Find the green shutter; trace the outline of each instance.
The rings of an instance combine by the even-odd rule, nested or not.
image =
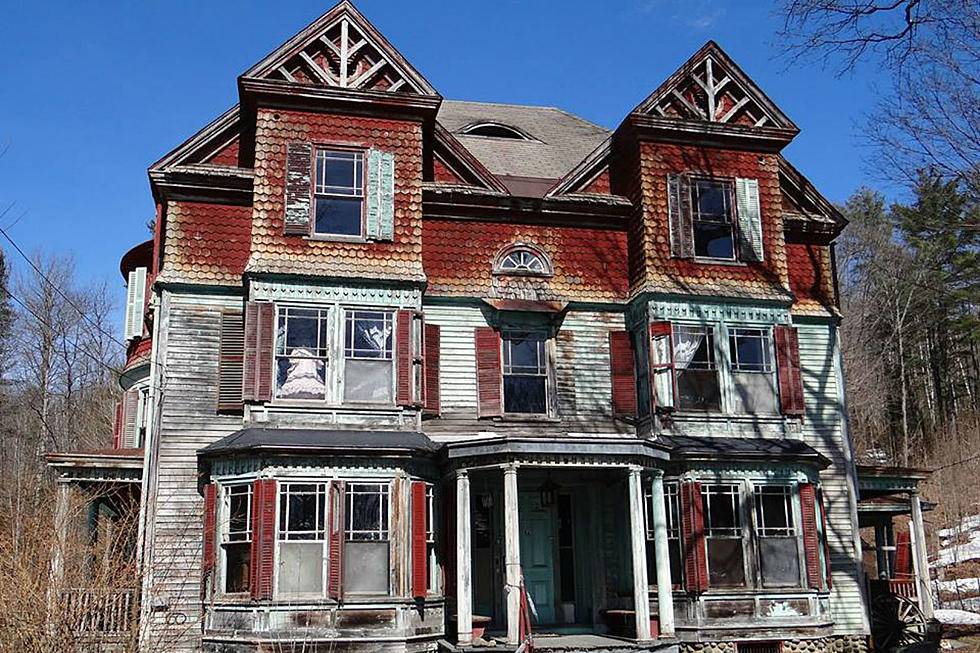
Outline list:
[[[367,223],[366,232],[368,237],[379,240],[393,240],[394,224],[394,157],[392,153],[371,149],[368,153],[367,189],[366,193],[367,205]]]
[[[736,200],[738,216],[740,254],[743,261],[763,261],[763,243],[758,183],[756,179],[738,178],[736,182]]]

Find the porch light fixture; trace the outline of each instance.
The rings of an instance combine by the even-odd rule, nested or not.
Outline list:
[[[493,505],[493,496],[491,492],[486,492],[480,494],[480,501],[482,508],[487,509],[491,508]]]
[[[555,504],[556,501],[557,491],[560,487],[548,478],[539,488],[541,507],[549,507]]]

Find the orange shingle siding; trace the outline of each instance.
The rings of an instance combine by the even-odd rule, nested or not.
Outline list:
[[[593,180],[584,187],[580,192],[586,193],[605,194],[610,194],[610,180],[608,167],[606,168]]]
[[[838,315],[835,305],[830,252],[827,245],[799,244],[786,244],[786,251],[790,287],[796,299],[792,307],[793,314],[810,315]]]
[[[422,132],[420,123],[405,121],[260,109],[257,114],[254,194],[254,218],[252,230],[252,254],[247,267],[248,271],[383,279],[422,280]],[[395,208],[394,241],[359,243],[332,241],[315,241],[283,234],[283,210],[286,145],[290,142],[306,142],[376,148],[395,153]]]
[[[236,139],[210,157],[205,162],[211,164],[217,165],[238,166],[239,150],[239,141],[236,136]]]
[[[433,181],[443,183],[466,183],[456,175],[453,171],[448,168],[444,162],[433,156]]]
[[[620,231],[531,225],[468,222],[453,220],[427,219],[424,224],[423,241],[423,258],[428,282],[426,295],[619,302],[625,301],[628,288],[626,257],[626,234]],[[554,267],[554,277],[546,278],[493,275],[492,268],[498,253],[507,246],[515,243],[534,244],[547,254]]]
[[[766,299],[789,299],[787,267],[783,244],[782,204],[778,176],[778,161],[776,155],[641,142],[642,227],[635,225],[642,238],[638,243],[640,257],[632,263],[645,269],[631,271],[631,278],[651,291]],[[671,257],[668,214],[667,175],[687,172],[708,174],[715,176],[753,178],[758,180],[763,228],[765,258],[763,262],[740,265],[705,264]]]
[[[162,282],[179,282],[224,285],[240,285],[250,248],[252,209],[247,207],[186,202],[170,202],[167,209],[163,264],[158,280]]]

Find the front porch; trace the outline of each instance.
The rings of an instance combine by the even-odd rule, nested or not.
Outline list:
[[[659,648],[659,644],[674,642],[672,587],[669,575],[663,573],[662,586],[649,584],[652,568],[669,568],[662,471],[655,466],[663,451],[645,441],[613,439],[552,442],[542,439],[523,441],[512,439],[448,446],[448,454],[453,472],[448,484],[449,582],[447,595],[454,604],[448,632],[460,649],[494,646],[516,649],[533,635],[535,648],[629,650]],[[651,508],[652,545],[648,560],[647,500]],[[528,600],[522,604],[522,587]]]

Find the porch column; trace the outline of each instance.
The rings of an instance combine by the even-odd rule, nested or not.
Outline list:
[[[652,488],[652,519],[657,577],[659,633],[661,637],[674,637],[674,618],[672,596],[673,587],[670,571],[670,563],[667,536],[667,527],[666,510],[663,486],[663,471],[657,469],[653,471]]]
[[[461,470],[457,472],[456,517],[456,537],[457,549],[456,553],[457,587],[457,629],[458,645],[470,645],[472,641],[472,596],[471,573],[472,562],[471,549],[471,522],[469,478],[466,470]]]
[[[910,492],[910,503],[912,520],[911,541],[915,576],[917,581],[917,591],[920,608],[927,619],[933,618],[934,612],[930,588],[930,578],[923,521],[922,516],[920,495],[917,488]]]
[[[504,470],[504,512],[506,591],[507,623],[507,642],[511,645],[519,645],[520,599],[521,567],[520,558],[519,515],[517,465],[508,465]]]
[[[57,482],[54,510],[54,529],[56,542],[50,565],[49,574],[50,579],[47,598],[49,614],[53,614],[59,600],[59,596],[64,577],[64,566],[71,493],[71,488],[68,482]]]
[[[646,538],[643,509],[643,498],[641,476],[641,466],[630,466],[628,484],[632,557],[634,605],[637,640],[644,641],[651,639],[649,600],[649,593],[646,562]]]

